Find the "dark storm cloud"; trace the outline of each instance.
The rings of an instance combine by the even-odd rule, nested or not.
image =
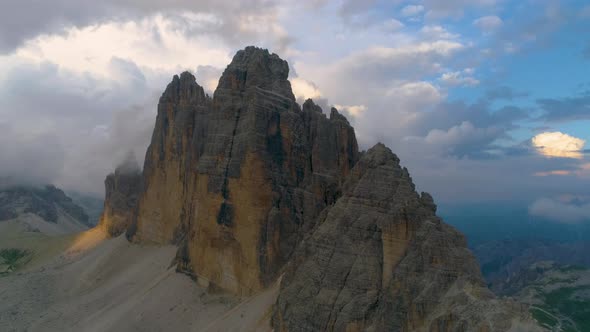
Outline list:
[[[557,122],[581,120],[585,120],[590,119],[590,92],[585,93],[574,97],[554,98],[545,98],[537,100],[539,107],[544,113],[541,117],[541,119],[551,122]]]
[[[276,8],[274,0],[249,0],[245,1],[211,0],[196,1],[188,0],[161,1],[155,0],[124,0],[120,1],[110,0],[101,1],[81,0],[77,1],[63,0],[47,1],[25,0],[3,2],[0,14],[0,53],[8,53],[20,46],[27,40],[42,34],[63,33],[71,26],[82,27],[107,21],[115,20],[134,19],[160,12],[175,16],[178,12],[186,10],[194,12],[214,15],[219,20],[212,26],[203,27],[210,30],[223,38],[233,42],[241,40],[245,35],[249,36],[253,33],[239,28],[243,19],[272,14]],[[289,42],[282,39],[282,43]]]

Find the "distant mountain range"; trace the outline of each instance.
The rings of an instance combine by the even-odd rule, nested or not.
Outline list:
[[[13,185],[0,188],[0,223],[10,221],[22,224],[33,230],[49,234],[62,234],[75,232],[87,229],[93,225],[87,213],[82,207],[78,205],[60,189],[52,185],[38,186]]]

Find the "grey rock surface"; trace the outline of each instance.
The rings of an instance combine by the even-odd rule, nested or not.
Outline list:
[[[378,144],[367,152],[353,169],[343,186],[343,194],[327,212],[325,217],[302,243],[287,269],[282,280],[280,293],[273,314],[273,324],[277,331],[508,331],[512,326],[511,320],[516,317],[527,319],[526,309],[514,304],[498,303],[491,292],[485,288],[476,260],[467,248],[465,239],[460,233],[436,216],[432,197],[425,193],[418,195],[407,170],[399,166],[399,159],[384,145]]]
[[[160,99],[156,124],[144,167],[144,188],[139,198],[137,218],[128,233],[137,242],[180,243],[179,270],[202,277],[224,288],[245,293],[261,288],[276,279],[276,274],[288,259],[305,232],[312,227],[318,213],[338,198],[340,184],[358,159],[358,148],[354,131],[345,118],[334,109],[328,119],[310,99],[301,107],[296,103],[288,79],[288,64],[276,55],[255,47],[249,47],[237,53],[221,77],[213,98],[206,96],[191,74],[185,73],[173,79]],[[223,266],[218,261],[227,261]]]
[[[79,206],[60,189],[52,185],[40,186],[27,186],[13,185],[15,186],[3,187],[0,191],[0,221],[16,218],[23,213],[31,213],[37,215],[46,222],[57,223],[60,211],[62,211],[74,219],[83,224],[89,226],[89,218],[84,209]]]
[[[138,167],[130,167],[125,163],[117,167],[115,171],[107,176],[105,180],[105,194],[104,207],[97,227],[102,227],[110,236],[115,237],[126,232],[131,224],[137,205],[137,201],[141,188],[141,173]]]

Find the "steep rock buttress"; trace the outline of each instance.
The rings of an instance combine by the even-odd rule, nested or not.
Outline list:
[[[134,241],[179,244],[179,269],[193,275],[201,281],[242,294],[247,294],[260,289],[274,281],[279,270],[289,258],[306,231],[312,227],[317,215],[339,197],[339,187],[358,159],[359,153],[354,131],[347,121],[334,110],[328,119],[310,99],[301,107],[296,103],[288,79],[289,65],[276,55],[254,47],[249,47],[237,53],[221,77],[213,98],[206,96],[191,74],[185,72],[170,83],[160,100],[156,125],[144,166],[144,189],[140,196],[135,222],[129,233]]]
[[[526,312],[521,307],[507,303],[500,304],[485,286],[476,260],[467,248],[465,239],[458,231],[442,222],[435,214],[436,208],[429,194],[418,195],[407,170],[399,166],[399,159],[384,145],[378,144],[367,152],[354,168],[343,186],[343,195],[332,207],[328,208],[324,218],[302,243],[289,265],[282,280],[280,293],[274,309],[273,324],[277,331],[508,331],[512,326],[512,319],[520,315],[526,318]]]

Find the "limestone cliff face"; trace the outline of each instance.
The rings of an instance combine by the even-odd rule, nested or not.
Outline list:
[[[211,102],[204,92],[203,88],[196,83],[194,76],[186,72],[179,76],[175,76],[164,92],[159,101],[157,118],[150,145],[147,151],[144,164],[143,175],[144,189],[139,196],[137,214],[135,220],[127,235],[138,241],[153,243],[163,243],[178,242],[180,229],[185,210],[184,203],[187,196],[187,184],[191,166],[190,158],[195,120],[196,115],[206,111]]]
[[[310,99],[301,107],[296,103],[288,79],[289,65],[276,55],[252,46],[238,52],[221,77],[213,98],[208,98],[190,73],[185,73],[173,80],[160,100],[156,125],[144,166],[144,189],[140,196],[136,221],[129,233],[135,241],[179,244],[179,269],[195,276],[200,280],[239,294],[247,294],[258,290],[275,280],[279,270],[289,258],[307,230],[313,226],[318,214],[339,197],[341,184],[359,158],[358,148],[353,128],[334,108],[329,118]]]
[[[441,221],[435,214],[436,208],[429,194],[418,195],[407,170],[400,167],[398,158],[386,147],[380,144],[368,151],[352,170],[342,189],[343,195],[332,207],[328,208],[325,217],[302,243],[282,279],[281,290],[273,314],[273,326],[280,331],[504,331],[511,329],[514,317],[527,316],[519,305],[499,303],[485,287],[476,260],[466,247],[466,241],[461,234]]]
[[[138,168],[130,169],[120,166],[112,173],[107,176],[105,180],[105,198],[103,211],[99,220],[98,227],[103,228],[110,236],[115,237],[127,231],[132,222],[141,186],[141,174]]]

